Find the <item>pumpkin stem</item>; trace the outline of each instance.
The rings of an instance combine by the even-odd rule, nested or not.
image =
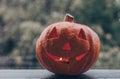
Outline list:
[[[64,21],[69,22],[73,22],[74,21],[74,17],[68,13],[67,13],[64,18]]]

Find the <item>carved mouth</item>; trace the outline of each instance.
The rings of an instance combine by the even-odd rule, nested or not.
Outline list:
[[[45,54],[46,56],[53,60],[57,62],[60,62],[69,64],[69,62],[71,58],[72,57],[60,57],[53,55],[50,53],[44,48]],[[86,53],[83,53],[75,57],[74,57],[76,61],[79,61],[85,57],[88,53],[89,52],[84,52]]]

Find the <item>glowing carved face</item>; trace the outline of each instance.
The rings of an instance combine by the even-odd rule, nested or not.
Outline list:
[[[78,61],[79,61],[83,58],[88,54],[89,46],[89,44],[86,37],[84,30],[81,27],[78,34],[74,33],[75,31],[74,29],[72,33],[71,34],[71,30],[67,29],[68,28],[61,29],[59,35],[56,28],[57,27],[53,27],[53,28],[49,34],[48,37],[47,43],[45,47],[43,47],[44,51],[46,55],[47,56],[51,59],[58,62],[65,63],[69,64],[72,59]]]

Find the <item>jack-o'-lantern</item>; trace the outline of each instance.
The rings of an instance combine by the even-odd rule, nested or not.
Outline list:
[[[39,62],[43,66],[50,71],[58,74],[75,75],[77,75],[86,71],[95,63],[98,57],[100,48],[100,42],[99,38],[95,32],[88,27],[88,26],[76,23],[73,22],[73,16],[69,14],[66,14],[66,15],[63,22],[58,22],[51,25],[46,28],[41,34],[37,41],[36,46],[36,55]]]

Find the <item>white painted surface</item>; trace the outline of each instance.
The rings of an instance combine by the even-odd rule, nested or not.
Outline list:
[[[22,70],[24,69],[16,69],[18,70],[14,69],[16,70],[0,70],[0,79],[120,79],[120,70],[97,70],[99,69],[90,70],[78,76],[71,76],[57,75],[53,73],[43,69],[44,70],[33,69],[27,70],[29,69],[24,70],[26,69]]]

